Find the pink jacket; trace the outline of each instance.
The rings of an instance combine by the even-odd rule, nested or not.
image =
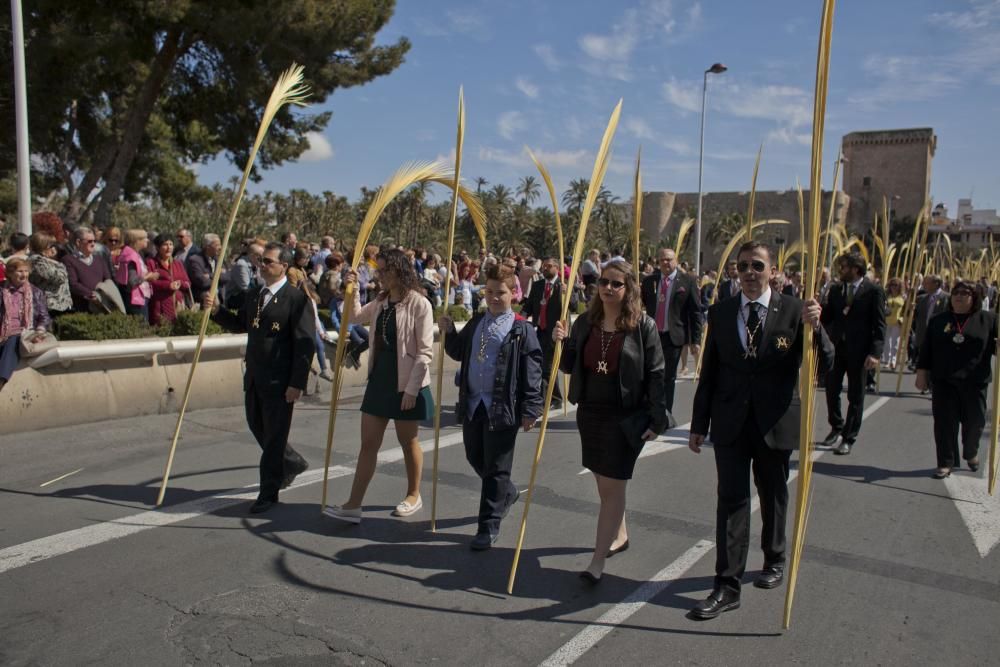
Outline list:
[[[433,355],[433,314],[429,301],[421,294],[411,290],[396,307],[397,339],[397,365],[398,373],[397,390],[415,396],[419,393],[421,388],[430,384],[430,366]],[[355,304],[351,319],[353,324],[371,325],[382,310],[388,306],[388,299],[382,296],[362,307],[359,304],[358,293],[355,291]],[[367,368],[370,377],[373,367],[376,346],[372,345],[369,352]]]

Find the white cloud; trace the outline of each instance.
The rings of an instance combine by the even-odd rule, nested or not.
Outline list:
[[[990,28],[992,23],[1000,18],[1000,1],[994,0],[982,0],[971,3],[972,7],[966,11],[956,12],[952,11],[948,12],[932,13],[928,18],[928,22],[937,27],[944,27],[960,31],[971,31]]]
[[[470,36],[482,40],[489,38],[489,31],[484,17],[475,11],[467,10],[447,10],[444,15],[443,20],[439,19],[418,18],[413,21],[418,33],[428,37],[440,37],[458,35]]]
[[[518,77],[515,82],[515,85],[519,91],[529,98],[536,99],[539,94],[539,87],[523,77]]]
[[[299,159],[304,162],[315,162],[324,161],[333,158],[334,154],[334,150],[328,140],[321,134],[317,132],[307,132],[304,136],[309,144],[309,148],[301,154]]]
[[[447,155],[443,154],[439,154],[435,157],[435,161],[443,164],[449,167],[453,166],[455,162],[456,156],[456,149],[452,148]],[[463,153],[464,156],[464,150]]]
[[[536,54],[542,61],[546,68],[553,72],[557,72],[562,67],[562,63],[557,57],[551,45],[543,43],[534,46],[533,49]]]
[[[663,93],[666,101],[684,111],[693,112],[701,112],[701,96],[698,84],[686,84],[678,82],[673,76],[669,81],[663,84]]]
[[[578,168],[586,165],[589,158],[588,151],[581,149],[573,151],[567,150],[548,151],[543,149],[532,150],[536,156],[548,169],[567,168]],[[514,153],[503,149],[488,147],[480,147],[478,155],[480,160],[487,162],[493,162],[517,168],[534,167],[532,162],[525,151]]]
[[[629,82],[633,77],[629,61],[637,46],[643,41],[652,40],[662,44],[665,38],[672,38],[678,25],[674,0],[641,0],[639,6],[626,9],[607,33],[587,33],[578,38],[578,45],[589,60],[580,63],[581,68],[593,75],[609,77]],[[684,13],[686,30],[694,30],[702,19],[701,4],[697,1],[690,4]]]
[[[625,126],[626,131],[634,137],[638,139],[646,139],[651,140],[656,136],[647,123],[641,118],[634,116],[626,119]]]
[[[525,129],[526,125],[522,113],[518,111],[507,111],[500,114],[497,123],[497,128],[500,135],[507,140],[512,140],[516,132]]]

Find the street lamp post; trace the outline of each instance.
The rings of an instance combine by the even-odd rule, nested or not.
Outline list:
[[[11,0],[12,35],[15,101],[15,121],[17,168],[18,230],[30,235],[32,231],[30,187],[30,169],[27,116],[24,40],[21,0]]]
[[[726,71],[727,67],[720,63],[715,63],[703,73],[703,94],[700,133],[700,148],[698,190],[697,215],[695,229],[695,256],[694,261],[696,274],[700,280],[701,273],[700,269],[701,253],[702,218],[703,178],[704,144],[707,91],[707,78],[709,73],[720,74]]]

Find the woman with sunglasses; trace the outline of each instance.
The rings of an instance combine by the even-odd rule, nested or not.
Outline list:
[[[57,255],[56,239],[46,232],[35,232],[29,239],[31,269],[30,282],[45,293],[48,312],[54,318],[72,310],[73,304],[70,288],[68,273],[65,265],[56,259]]]
[[[419,423],[433,417],[434,405],[430,389],[430,366],[433,354],[433,315],[430,303],[425,297],[410,258],[401,250],[391,249],[380,252],[377,257],[377,277],[382,290],[376,299],[362,307],[356,291],[351,323],[374,325],[368,359],[368,382],[361,407],[361,446],[350,496],[343,505],[328,507],[326,511],[332,517],[355,524],[361,522],[364,496],[375,471],[378,453],[389,421],[393,421],[397,438],[402,449],[407,475],[407,493],[392,513],[396,516],[411,516],[423,507],[420,491],[423,458],[418,436]],[[358,275],[349,270],[344,277],[344,284],[356,283]]]
[[[118,263],[118,259],[124,247],[123,238],[123,234],[120,228],[112,226],[105,230],[101,237],[101,242],[102,248],[97,249],[97,253],[106,252],[110,272],[113,274]]]
[[[978,447],[986,422],[987,389],[991,379],[991,358],[996,350],[996,315],[981,309],[981,301],[973,283],[960,280],[954,284],[950,297],[949,311],[933,316],[929,323],[918,357],[916,387],[923,392],[933,385],[932,408],[937,459],[936,479],[945,479],[959,464],[959,429],[961,425],[962,455],[972,472],[979,471]]]
[[[643,445],[674,423],[666,408],[664,389],[664,360],[655,323],[644,311],[633,269],[625,260],[615,259],[604,266],[598,281],[598,297],[590,302],[587,312],[575,321],[568,335],[564,322],[558,322],[553,329],[553,340],[564,340],[560,369],[570,374],[569,401],[578,405],[577,422],[582,444],[583,465],[594,474],[600,499],[595,548],[590,564],[579,576],[594,585],[601,580],[606,558],[629,548],[629,540],[625,522],[626,488]]]

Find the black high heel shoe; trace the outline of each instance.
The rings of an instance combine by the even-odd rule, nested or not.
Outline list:
[[[592,574],[589,570],[584,570],[579,573],[579,577],[585,581],[592,585],[596,585],[601,581],[602,575],[596,575]]]

